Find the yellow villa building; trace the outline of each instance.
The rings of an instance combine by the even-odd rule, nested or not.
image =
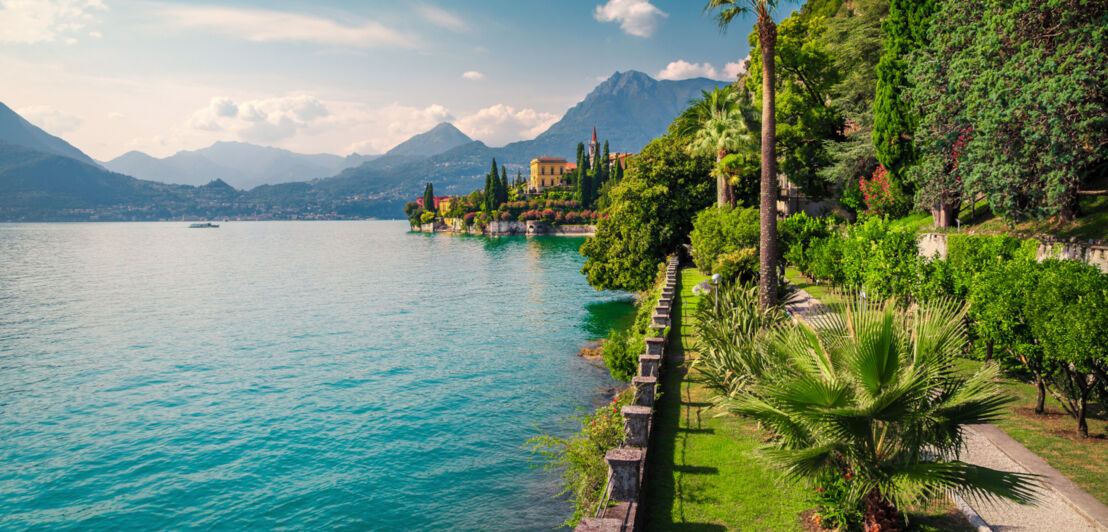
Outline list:
[[[532,159],[530,163],[530,177],[529,188],[536,193],[550,187],[564,185],[564,175],[566,171],[567,162],[564,158],[542,157]]]

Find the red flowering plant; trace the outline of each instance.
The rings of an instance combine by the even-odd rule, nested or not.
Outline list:
[[[859,179],[859,187],[863,195],[864,202],[866,206],[866,213],[879,216],[897,214],[901,206],[896,193],[887,171],[883,165],[879,165],[875,170],[870,178],[863,177]]]
[[[832,530],[853,530],[861,527],[863,514],[861,506],[858,502],[858,498],[851,495],[852,481],[853,476],[849,467],[843,465],[835,471],[828,470],[818,477],[815,482],[816,498],[819,504],[819,511],[813,516],[813,520],[822,528]]]

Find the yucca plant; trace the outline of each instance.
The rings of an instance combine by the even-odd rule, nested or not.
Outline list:
[[[759,374],[764,370],[763,358],[757,351],[757,338],[786,321],[786,315],[776,306],[765,310],[760,308],[758,287],[754,285],[735,284],[720,287],[717,292],[718,306],[713,296],[703,297],[694,312],[697,337],[695,344],[696,358],[692,365],[699,370],[707,386],[717,391],[724,397],[733,397],[744,390],[755,374]]]
[[[951,300],[935,300],[908,310],[900,310],[890,301],[867,310],[849,306],[841,313],[826,314],[810,323],[777,331],[763,346],[764,370],[753,374],[746,391],[724,403],[730,411],[755,418],[776,435],[764,452],[791,476],[818,483],[829,478],[849,478],[843,497],[861,511],[865,531],[900,530],[899,510],[913,504],[923,504],[948,492],[979,498],[1002,498],[1025,504],[1033,501],[1033,476],[994,470],[958,461],[963,425],[993,422],[1009,399],[999,394],[992,382],[996,369],[985,368],[968,378],[958,375],[951,364],[966,342],[963,320],[964,306]]]

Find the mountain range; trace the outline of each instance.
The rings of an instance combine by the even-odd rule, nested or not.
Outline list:
[[[401,205],[422,191],[426,182],[434,182],[436,193],[463,194],[482,187],[492,157],[516,172],[527,173],[530,159],[543,155],[573,157],[578,143],[587,141],[594,126],[613,152],[636,152],[652,139],[660,136],[693,98],[724,83],[703,78],[676,81],[656,80],[638,71],[616,72],[537,138],[494,148],[469,138],[450,123],[443,123],[396,146],[381,156],[306,154],[236,142],[218,142],[204,149],[182,152],[160,159],[134,151],[99,164],[72,145],[37,128],[0,103],[0,220],[167,219],[186,217],[315,218],[402,217]]]

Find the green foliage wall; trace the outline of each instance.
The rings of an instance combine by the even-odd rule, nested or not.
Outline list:
[[[920,164],[910,177],[920,191],[916,204],[924,205],[946,195],[954,197],[966,193],[984,193],[993,212],[1011,219],[1076,216],[1078,187],[1105,174],[1108,103],[1108,11],[1103,2],[1084,0],[965,0],[941,2],[932,23],[929,43],[908,57],[913,87],[907,92],[921,118],[916,144],[920,151]]]
[[[755,208],[733,208],[729,206],[719,207],[713,206],[705,209],[697,214],[690,236],[692,248],[692,258],[699,269],[706,274],[720,273],[726,277],[747,276],[757,271],[757,261],[755,258],[752,272],[735,270],[725,272],[717,272],[721,259],[726,255],[745,250],[757,250],[760,229],[759,220],[759,211]]]

